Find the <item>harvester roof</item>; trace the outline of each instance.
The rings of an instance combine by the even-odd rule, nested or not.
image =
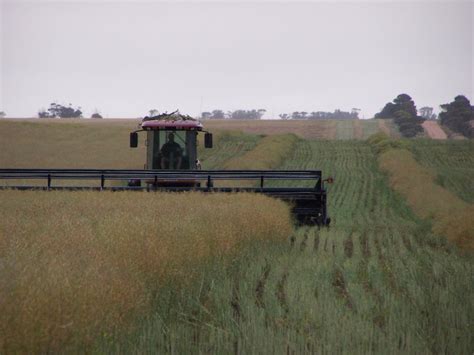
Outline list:
[[[171,121],[173,120],[150,120],[142,123],[141,127],[145,130],[186,130],[193,130],[202,131],[203,125],[199,121],[181,120]]]
[[[201,123],[197,120],[188,115],[184,115],[179,113],[179,111],[176,111],[170,114],[166,113],[155,116],[149,117],[144,118],[141,125],[142,129],[147,130],[194,130],[201,131],[203,127]]]

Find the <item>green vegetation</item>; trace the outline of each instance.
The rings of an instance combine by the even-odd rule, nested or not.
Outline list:
[[[440,113],[439,117],[442,124],[447,126],[448,128],[465,136],[469,138],[474,138],[474,106],[471,106],[470,101],[466,97],[462,95],[457,95],[451,103],[441,105],[443,112]]]
[[[73,267],[65,268],[82,280],[92,274],[99,280],[115,275],[139,275],[126,282],[151,283],[145,294],[149,297],[137,311],[123,308],[123,318],[117,318],[114,313],[120,298],[104,297],[87,299],[87,293],[78,293],[85,302],[82,311],[99,316],[102,303],[112,318],[94,324],[113,324],[112,330],[84,329],[91,337],[66,338],[69,348],[93,352],[160,353],[438,353],[471,354],[474,348],[472,319],[474,315],[474,263],[471,255],[462,253],[444,237],[473,214],[466,214],[447,229],[435,228],[434,212],[420,215],[416,205],[438,190],[434,182],[445,181],[441,199],[448,205],[473,206],[455,196],[470,196],[473,164],[471,143],[416,140],[391,140],[379,135],[368,142],[360,140],[308,140],[292,138],[285,159],[276,163],[281,169],[317,169],[336,180],[329,187],[328,203],[333,226],[329,229],[298,227],[288,241],[287,214],[262,202],[237,200],[238,195],[228,196],[221,205],[198,198],[190,211],[180,209],[188,203],[187,195],[174,196],[187,202],[173,203],[172,214],[164,226],[170,233],[164,238],[167,248],[147,248],[162,240],[159,231],[162,200],[149,193],[131,200],[127,194],[40,194],[0,192],[3,204],[0,208],[9,228],[24,231],[14,244],[0,243],[0,253],[12,247],[27,253],[23,247],[39,234],[51,245],[68,251]],[[203,151],[204,164],[215,169],[232,163],[235,168],[252,159],[262,160],[262,149],[270,139],[232,133],[218,134],[215,150]],[[391,166],[384,167],[389,176],[379,170],[380,158],[386,154],[401,173],[424,177],[415,186],[427,184],[423,193],[414,195],[421,201],[412,201],[390,187]],[[128,246],[113,261],[133,268],[121,267],[90,274],[75,268],[97,255],[84,253],[80,242],[84,237],[87,245],[98,245],[99,255],[113,255],[120,246]],[[122,167],[131,166],[133,159],[127,146],[91,155],[90,147],[82,147],[79,139],[70,133],[63,143],[68,151],[78,144],[87,153],[75,156],[79,167],[103,159],[111,163],[117,154],[124,154]],[[2,163],[20,161],[21,166],[44,165],[34,150],[10,148],[10,156],[0,155]],[[178,276],[154,289],[153,278],[142,265]],[[17,129],[15,138],[28,146],[36,144],[47,153],[48,144],[38,140],[34,132],[23,138]],[[158,258],[136,258],[142,249],[147,253],[161,252],[174,267],[160,267]],[[226,250],[208,262],[199,262],[199,250]],[[226,244],[229,239],[226,230],[242,231],[239,247]],[[48,263],[37,253],[34,258],[45,263],[34,280],[48,279]],[[257,129],[285,131],[280,121],[273,126],[260,121]],[[116,143],[103,129],[96,138],[97,144]],[[338,123],[325,124],[327,135],[336,138]],[[69,323],[61,319],[48,329],[61,332]],[[196,248],[197,241],[206,246],[206,241],[222,246],[216,249]],[[32,215],[31,222],[19,223],[17,215]],[[340,125],[341,136],[350,137],[349,126]],[[114,134],[128,134],[129,128],[117,126]],[[29,271],[35,265],[26,258],[22,261]],[[63,124],[54,129],[70,132],[75,131]],[[54,351],[55,341],[44,345],[50,352]],[[61,218],[56,210],[58,206],[66,209]],[[248,234],[245,228],[263,228]],[[33,317],[27,321],[33,324],[42,318]],[[196,230],[192,221],[197,217],[200,221]],[[293,122],[298,129],[310,128]],[[56,260],[70,262],[61,255]],[[31,294],[33,300],[45,299]],[[27,333],[12,332],[16,337]],[[281,225],[273,226],[275,217]],[[51,150],[62,146],[54,143]]]
[[[365,139],[379,131],[379,125],[377,120],[336,120],[336,139],[340,139],[344,140],[351,139]]]

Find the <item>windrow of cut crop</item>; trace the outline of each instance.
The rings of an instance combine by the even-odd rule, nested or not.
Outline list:
[[[226,170],[269,170],[277,168],[291,155],[298,140],[297,136],[293,134],[286,134],[284,135],[271,135],[260,139],[256,146],[252,149],[243,154],[227,160],[220,167]],[[248,187],[256,184],[256,181],[252,180],[232,180],[234,181],[221,182],[216,185],[222,185],[238,187]]]
[[[265,137],[259,141],[255,148],[249,151],[243,155],[229,160],[224,164],[223,168],[229,170],[239,169],[240,170],[259,170],[272,169],[280,166],[285,159],[291,154],[298,139],[296,135],[292,134],[285,134],[283,135],[273,135]]]
[[[260,195],[249,194],[155,193],[36,192],[5,191],[1,192],[0,220],[0,353],[49,353],[73,351],[79,348],[83,351],[100,339],[105,340],[113,334],[131,332],[138,319],[152,311],[154,302],[171,283],[176,292],[183,292],[202,277],[203,270],[216,263],[228,263],[244,247],[252,243],[284,241],[293,232],[289,208],[283,202]],[[173,308],[172,301],[167,303],[168,311]]]
[[[410,151],[406,147],[404,142],[391,140],[385,134],[378,134],[369,138],[369,142],[379,155],[378,159],[381,170],[388,174],[391,187],[402,195],[416,214],[423,219],[431,219],[434,233],[445,237],[456,244],[462,249],[474,251],[474,206],[462,200],[454,194],[436,183],[436,173],[420,165]]]
[[[200,134],[198,137],[199,141],[198,146],[198,155],[204,170],[220,169],[226,161],[239,157],[254,149],[261,138],[259,135],[245,134],[239,131],[227,131],[215,130],[213,133],[213,148],[211,149],[204,148],[204,135]]]

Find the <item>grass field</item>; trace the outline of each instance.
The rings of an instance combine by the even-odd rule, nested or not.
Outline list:
[[[442,236],[432,233],[432,219],[415,215],[406,198],[391,189],[388,176],[379,169],[379,157],[372,145],[363,140],[307,140],[299,138],[293,143],[291,151],[279,167],[285,169],[321,169],[326,176],[334,176],[335,183],[329,186],[329,210],[333,221],[330,229],[297,228],[290,239],[275,235],[249,240],[229,258],[195,268],[193,280],[181,288],[171,283],[154,295],[151,308],[125,332],[98,333],[86,347],[93,352],[148,353],[152,352],[185,353],[430,353],[471,354],[474,350],[474,262],[471,254],[461,253]],[[421,166],[432,169],[437,182],[468,204],[472,202],[473,147],[470,141],[444,142],[418,140],[402,144],[407,146]],[[262,142],[262,136],[229,133],[220,135],[215,150],[204,151],[203,161],[210,168],[219,168],[236,157],[236,161],[252,154]],[[118,153],[128,154],[128,127],[119,125],[115,129],[126,134],[125,148],[119,148],[118,140],[102,135],[110,132],[104,124],[94,141],[101,147],[116,143],[116,151],[104,149],[91,156],[92,148],[77,145],[89,135],[75,135],[76,130],[63,123],[56,131],[60,135],[63,129],[70,130],[69,140],[63,141],[67,152],[86,150],[75,157],[80,167],[90,159],[102,164],[100,157],[112,164]],[[42,163],[42,155],[62,145],[47,142],[55,136],[40,140],[37,126],[26,136],[20,137],[21,129],[7,139],[12,143],[21,141],[26,146],[40,145],[43,152],[10,148],[9,154],[1,153],[0,166],[8,167],[9,163],[25,166]],[[11,228],[24,228],[13,217],[32,209],[0,192],[4,210],[9,212]],[[349,123],[337,123],[331,129],[335,138],[351,138]],[[355,129],[359,139],[379,130],[379,121],[374,126]],[[186,253],[185,241],[194,233],[178,233],[176,241]],[[72,217],[73,227],[80,220],[84,228],[92,228],[80,214]],[[37,226],[46,236],[51,227],[38,218]],[[221,220],[208,225],[218,239]],[[67,155],[61,154],[47,164],[62,163]],[[135,156],[129,155],[121,163],[133,165]],[[126,226],[134,221],[121,218],[119,226]],[[106,210],[114,221],[112,204]],[[260,207],[256,204],[250,212],[254,216]],[[35,206],[40,209],[46,202],[40,201]],[[277,133],[287,133],[278,125]],[[143,211],[139,204],[133,210]],[[242,221],[230,224],[239,227]],[[67,200],[67,194],[57,197]],[[84,348],[84,343],[73,346]]]

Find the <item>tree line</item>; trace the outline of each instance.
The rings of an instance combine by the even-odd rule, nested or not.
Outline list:
[[[397,96],[393,101],[386,104],[380,112],[375,115],[375,118],[384,119],[393,119],[395,124],[398,126],[403,137],[414,137],[423,132],[422,123],[428,119],[436,119],[437,117],[433,112],[433,107],[423,107],[417,110],[414,100],[407,94],[404,93]],[[474,138],[474,106],[471,106],[470,102],[464,95],[457,95],[451,103],[440,105],[441,111],[438,118],[441,124],[446,127],[469,138]]]
[[[292,113],[287,113],[279,114],[280,119],[286,120],[293,119],[297,120],[320,119],[358,119],[360,110],[361,109],[353,108],[351,112],[348,112],[337,109],[333,112],[315,111],[310,113],[303,111],[296,111]],[[217,109],[212,111],[202,112],[200,118],[203,119],[261,119],[266,111],[265,109],[239,110],[225,112],[219,109]]]
[[[83,113],[81,107],[75,107],[71,104],[67,105],[68,106],[52,102],[48,109],[40,109],[38,112],[38,117],[41,118],[83,118]],[[102,115],[96,111],[91,116],[91,118],[96,119],[103,119]]]
[[[225,112],[219,109],[208,112],[202,112],[200,118],[203,119],[251,119],[256,120],[262,118],[266,111],[265,109],[261,109],[243,110],[241,109],[233,111],[229,111]]]
[[[440,123],[452,131],[474,139],[474,108],[465,95],[457,95],[452,102],[440,105],[441,111],[438,118],[433,112],[433,108],[426,106],[417,109],[415,102],[410,95],[404,93],[399,95],[383,107],[381,111],[375,114],[375,118],[384,119],[393,119],[404,137],[414,137],[423,132],[422,123],[427,119],[431,120],[439,118]],[[350,112],[337,109],[333,112],[317,111],[310,112],[302,111],[279,114],[280,119],[287,120],[341,119],[359,119],[360,108],[353,108]],[[238,110],[225,112],[219,108],[212,111],[201,112],[200,119],[235,119],[260,120],[266,112],[265,109]],[[71,104],[65,105],[52,102],[48,109],[39,109],[38,118],[83,118],[83,113],[81,107],[76,107]],[[100,119],[104,117],[97,111],[91,115],[91,118]],[[159,114],[158,109],[151,109],[148,114],[153,117]],[[0,118],[6,117],[6,113],[0,110]]]
[[[309,112],[302,111],[300,112],[296,111],[290,114],[285,113],[279,115],[280,118],[285,120],[292,119],[297,119],[295,120],[301,119],[305,120],[322,119],[359,119],[359,114],[361,110],[357,108],[353,108],[350,112],[343,111],[339,109],[337,109],[333,112],[318,111],[307,113]]]

